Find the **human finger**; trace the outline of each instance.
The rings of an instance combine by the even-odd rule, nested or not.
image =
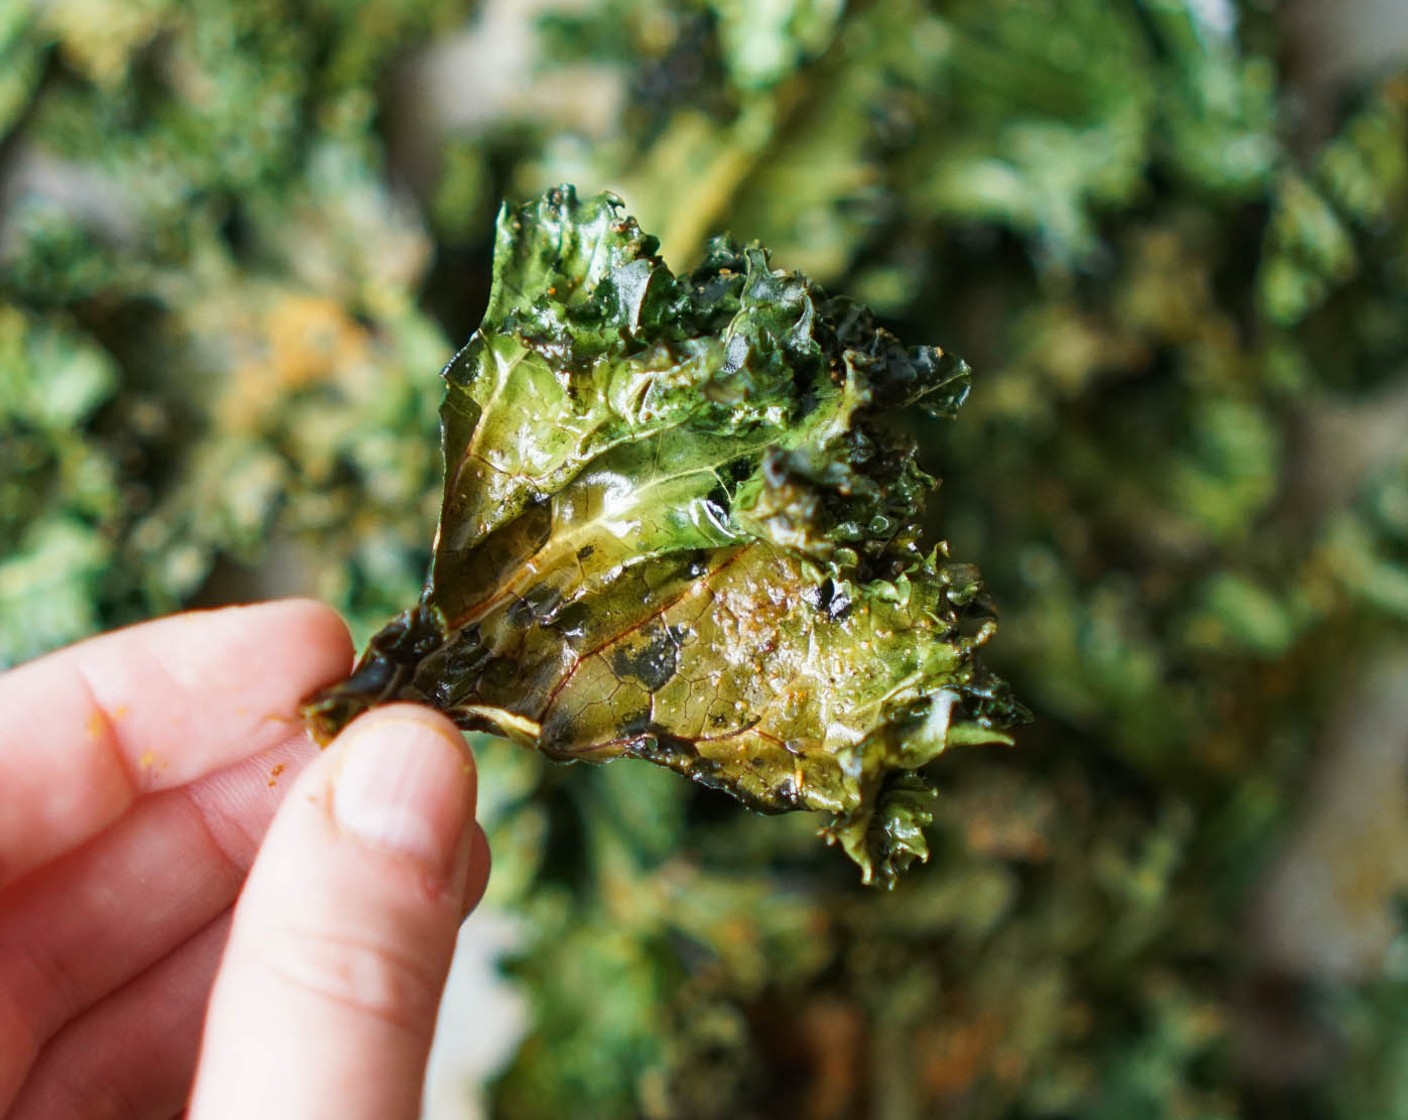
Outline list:
[[[449,721],[429,710],[399,704],[361,717],[304,774],[275,819],[238,905],[230,944],[213,993],[190,1116],[200,1120],[257,1115],[263,1120],[411,1120],[416,1116],[435,1017],[465,903],[481,876],[482,849],[474,841],[475,774],[462,738]]]
[[[474,910],[482,899],[488,884],[492,861],[487,837],[482,827],[477,823],[473,826],[470,839],[469,870],[462,911],[462,918]]]
[[[283,791],[292,784],[296,771],[318,752],[305,735],[186,786],[148,797],[105,833],[0,894],[0,1039],[0,1115],[14,1095],[43,1044],[65,1024],[157,962],[233,905]]]
[[[344,623],[328,606],[297,600],[174,616],[96,638],[0,675],[0,709],[6,717],[0,740],[0,887],[72,848],[117,820],[141,793],[175,787],[281,742],[295,730],[300,699],[348,671],[353,650]]]
[[[64,1120],[73,1116],[93,1120],[127,1120],[175,1116],[182,1109],[193,1079],[207,997],[228,936],[230,917],[228,910],[161,962],[69,1024],[43,1048],[6,1120]]]

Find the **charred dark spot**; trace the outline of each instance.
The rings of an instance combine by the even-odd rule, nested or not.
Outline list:
[[[747,456],[740,456],[727,464],[722,468],[721,475],[729,483],[735,486],[747,479],[752,474],[754,467],[754,460]]]
[[[506,619],[510,626],[517,628],[525,628],[533,623],[548,624],[555,619],[563,601],[560,591],[546,584],[536,584],[521,597],[515,600],[506,613]]]
[[[726,779],[721,774],[721,766],[716,760],[699,757],[694,757],[685,771],[690,779],[707,788],[728,791],[729,787]]]
[[[829,578],[818,586],[804,591],[802,597],[807,604],[831,621],[840,621],[850,612],[852,601],[847,592],[837,586],[834,581]]]
[[[683,628],[657,625],[644,632],[644,645],[617,648],[612,657],[612,668],[618,678],[636,680],[651,693],[656,692],[672,679],[678,670],[680,641],[683,635]]]
[[[697,749],[692,742],[663,732],[657,728],[630,745],[625,752],[628,756],[645,759],[688,774],[699,762]]]
[[[651,714],[648,708],[639,711],[623,719],[621,723],[621,731],[624,736],[641,736],[650,729],[651,721]],[[632,753],[632,749],[628,749],[627,754]]]
[[[530,589],[525,596],[525,600],[532,606],[535,620],[541,623],[550,623],[561,608],[563,601],[561,591],[546,584],[539,584]]]
[[[774,799],[773,812],[780,812],[798,811],[805,807],[799,796],[799,790],[793,777],[789,775],[769,791]]]
[[[550,496],[535,492],[520,517],[514,531],[533,543],[534,548],[539,548],[546,542],[552,531],[552,504]]]
[[[449,643],[425,658],[416,671],[416,684],[442,708],[451,707],[472,690],[484,666],[490,657],[490,652],[482,643],[479,624],[474,624],[458,632]]]
[[[730,494],[723,484],[719,483],[703,498],[703,502],[708,506],[714,519],[721,522],[727,521],[730,509]]]
[[[688,577],[692,579],[699,579],[709,572],[709,553],[701,548],[692,551],[686,556],[685,571]]]
[[[595,545],[587,544],[578,549],[576,553],[576,558],[580,561],[585,561],[591,557],[595,551]]]
[[[438,611],[421,605],[403,613],[372,639],[362,661],[369,661],[377,654],[397,664],[414,665],[446,641],[443,621]]]
[[[360,696],[375,696],[379,698],[393,695],[405,677],[407,668],[384,657],[375,656],[369,658],[365,656],[351,677],[340,686],[341,691],[354,692]]]
[[[558,612],[553,623],[556,630],[573,649],[579,649],[586,637],[590,618],[590,611],[584,602],[576,602]]]
[[[505,615],[506,621],[511,628],[522,629],[530,625],[533,619],[531,606],[523,598],[517,598],[508,608]]]

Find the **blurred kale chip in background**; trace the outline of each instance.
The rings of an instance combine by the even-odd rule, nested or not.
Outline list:
[[[1327,80],[1329,41],[1291,0],[585,0],[568,4],[443,0],[52,0],[0,9],[0,665],[161,610],[287,592],[315,593],[349,613],[359,638],[418,593],[439,500],[436,372],[479,320],[488,292],[493,208],[563,181],[620,192],[676,271],[695,266],[710,235],[727,231],[875,308],[901,337],[949,345],[976,369],[973,396],[958,420],[918,435],[944,485],[935,513],[958,554],[977,561],[1004,619],[989,660],[1037,716],[1014,750],[957,752],[939,759],[932,861],[887,897],[864,891],[801,817],[762,821],[645,767],[564,772],[499,741],[479,752],[497,870],[491,901],[518,916],[523,942],[510,969],[533,1007],[529,1032],[491,1094],[502,1117],[1082,1118],[1408,1118],[1408,774],[1408,70]]]

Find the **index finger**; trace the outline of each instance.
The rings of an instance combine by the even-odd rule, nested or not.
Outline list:
[[[334,610],[312,601],[292,600],[173,616],[96,638],[0,674],[0,887],[79,844],[117,820],[141,794],[179,786],[301,733],[297,712],[301,699],[349,671],[353,649],[345,626]]]

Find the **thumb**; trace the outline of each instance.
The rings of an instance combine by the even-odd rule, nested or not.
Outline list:
[[[428,709],[397,704],[360,717],[301,776],[275,818],[235,911],[232,932],[210,1003],[190,1117],[196,1120],[230,1117],[410,1120],[416,1118],[436,1014],[461,918],[482,892],[489,861],[483,833],[474,822],[476,779],[471,757],[454,725]]]

